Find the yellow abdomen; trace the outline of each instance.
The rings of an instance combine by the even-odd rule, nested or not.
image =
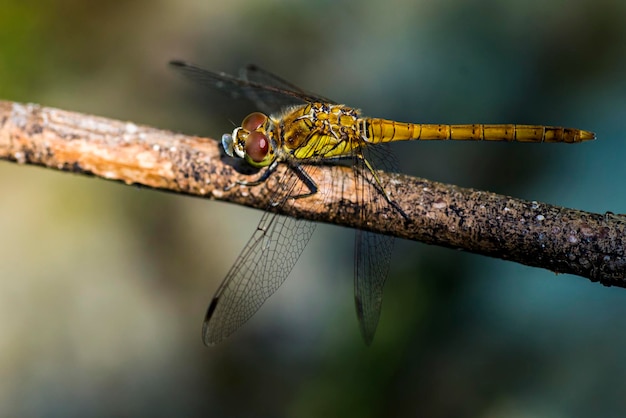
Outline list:
[[[552,142],[575,143],[595,139],[595,134],[591,132],[577,129],[547,126],[533,125],[499,124],[478,124],[456,125],[434,124],[418,124],[404,123],[381,119],[367,118],[361,121],[362,128],[366,134],[366,141],[373,144],[397,141],[414,140],[460,140],[483,141]]]

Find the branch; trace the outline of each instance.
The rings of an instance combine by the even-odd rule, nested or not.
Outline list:
[[[301,199],[291,199],[288,204],[273,209],[284,215],[358,228],[517,262],[558,272],[578,275],[608,285],[626,287],[626,217],[610,214],[596,214],[469,189],[396,174],[380,173],[380,178],[388,192],[408,216],[408,222],[377,193],[373,197],[371,217],[362,221],[356,214],[357,194],[367,192],[356,188],[350,168],[338,166],[317,166],[310,171],[314,181],[329,190]],[[231,202],[260,209],[268,209],[272,189],[280,186],[277,181],[288,167],[281,165],[265,184],[257,187],[235,186],[237,180],[248,179],[231,159],[222,157],[217,142],[209,139],[186,135],[125,122],[35,105],[0,101],[0,159],[100,177],[178,193]]]

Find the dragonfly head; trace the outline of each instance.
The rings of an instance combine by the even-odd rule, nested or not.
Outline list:
[[[272,124],[270,118],[264,114],[259,112],[255,112],[248,115],[243,121],[240,127],[235,128],[232,134],[224,134],[222,137],[222,144],[226,153],[232,157],[244,158],[251,165],[255,167],[264,167],[269,165],[275,160]]]

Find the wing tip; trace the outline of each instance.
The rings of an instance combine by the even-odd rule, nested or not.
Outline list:
[[[172,60],[170,60],[168,64],[171,66],[176,67],[184,67],[189,65],[188,63],[182,60],[174,59]]]
[[[214,345],[223,339],[223,336],[215,336],[213,330],[210,326],[211,319],[219,301],[219,297],[214,297],[211,302],[207,310],[203,324],[202,331],[202,335],[203,341],[206,346],[210,346]]]
[[[360,332],[363,339],[367,347],[371,346],[373,341],[377,326],[377,321],[372,327],[372,324],[368,324],[366,318],[368,317],[365,313],[363,304],[359,297],[355,297],[355,302],[357,313],[357,317],[359,325]]]

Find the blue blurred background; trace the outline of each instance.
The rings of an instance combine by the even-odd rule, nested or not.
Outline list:
[[[32,167],[0,162],[0,416],[268,416],[329,417],[422,416],[608,417],[626,414],[626,289],[604,287],[580,278],[412,242],[397,242],[377,336],[369,349],[361,341],[352,304],[352,230],[321,225],[287,282],[238,333],[210,350],[200,343],[201,324],[207,303],[259,220],[260,212],[227,204],[151,191]],[[614,0],[350,1],[209,0],[43,1],[4,0],[0,13],[0,99],[37,103],[217,138],[253,108],[183,83],[165,64],[171,59],[185,59],[215,70],[233,72],[250,61],[273,71],[304,88],[363,109],[367,115],[417,122],[444,123],[521,123],[559,125],[596,131],[599,140],[575,146],[478,143],[407,143],[395,147],[403,172],[431,179],[594,212],[626,213],[626,140],[626,3]]]

